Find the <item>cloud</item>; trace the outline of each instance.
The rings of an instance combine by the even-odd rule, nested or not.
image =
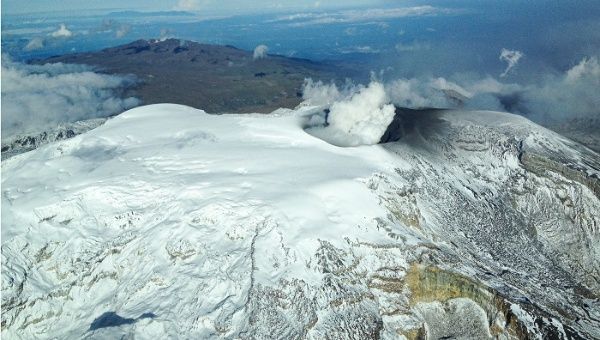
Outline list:
[[[266,45],[262,45],[262,44],[255,47],[253,54],[253,59],[255,60],[262,59],[267,57],[268,48]]]
[[[42,34],[50,32],[51,32],[56,28],[53,26],[50,26],[46,27],[23,27],[6,29],[2,29],[2,34],[7,35],[29,35],[29,36],[38,34]]]
[[[381,52],[377,49],[375,49],[370,46],[364,45],[366,46],[354,46],[338,50],[343,54],[359,53],[362,54],[376,54]]]
[[[88,67],[81,65],[58,64],[30,65],[14,62],[3,54],[1,69],[2,86],[1,91],[2,131],[3,137],[26,132],[36,132],[63,123],[98,117],[104,117],[121,112],[140,103],[136,98],[127,98],[123,99],[118,96],[124,88],[133,84],[133,80],[129,78],[95,73]]]
[[[584,58],[574,67],[567,71],[566,76],[566,81],[571,84],[576,83],[585,79],[589,79],[593,81],[600,79],[600,65],[597,58]]]
[[[31,51],[38,50],[44,48],[45,43],[43,38],[39,37],[35,37],[31,39],[24,48],[25,51]]]
[[[353,36],[357,34],[358,32],[357,28],[355,27],[349,27],[344,30],[344,33],[349,36]]]
[[[200,9],[202,5],[199,0],[179,0],[177,4],[174,8],[176,10],[191,11]]]
[[[505,77],[518,63],[520,59],[524,56],[522,52],[515,50],[510,50],[503,48],[499,57],[500,60],[507,62],[507,66],[505,70],[501,75],[500,73],[500,77]]]
[[[164,41],[170,38],[173,38],[174,36],[174,32],[172,29],[166,28],[162,28],[160,31],[159,39],[160,41]]]
[[[304,95],[309,104],[321,103],[329,106],[329,113],[326,119],[327,126],[314,126],[306,130],[310,133],[332,144],[339,146],[347,146],[370,145],[378,143],[392,121],[395,114],[395,108],[390,102],[382,83],[373,81],[367,87],[361,86],[353,87],[351,91],[346,93],[340,92],[334,84],[314,83],[308,80],[305,84]]]
[[[523,115],[534,121],[544,124],[554,124],[573,119],[600,117],[600,97],[597,92],[600,87],[600,63],[598,57],[587,57],[563,73],[553,76],[547,75],[540,80],[529,84],[506,83],[489,76],[482,78],[457,74],[454,81],[439,77],[404,78],[389,80],[381,84],[385,92],[386,102],[402,107],[417,109],[424,108],[452,108],[465,107],[469,109],[504,111]],[[334,85],[308,80],[304,86],[304,105],[332,107],[341,101],[366,109],[357,99],[349,100],[365,87],[348,84],[341,89]],[[337,144],[346,143],[366,144],[365,139],[355,137],[353,142],[336,142]],[[338,107],[353,111],[348,105]],[[335,138],[343,138],[344,134],[338,133]],[[343,132],[349,129],[341,128]]]
[[[127,24],[124,24],[112,19],[104,19],[101,25],[96,31],[106,33],[114,32],[116,38],[122,38],[128,34],[131,30],[131,26]]]
[[[477,79],[468,78],[453,82],[443,78],[429,78],[397,79],[384,84],[391,102],[402,107],[415,108],[435,107],[440,108],[450,108],[464,105],[471,109],[482,109],[504,111],[520,114],[540,123],[555,123],[575,118],[583,118],[596,117],[600,116],[600,97],[597,92],[600,87],[600,63],[597,57],[583,59],[577,64],[563,73],[555,76],[547,75],[539,81],[527,84],[505,83],[489,76]]]
[[[409,44],[398,43],[395,46],[396,51],[401,52],[413,52],[432,49],[431,48],[431,44],[430,44],[426,42],[413,42]]]
[[[131,26],[125,24],[122,24],[116,29],[115,33],[115,37],[117,38],[121,38],[128,34],[130,32],[131,28]]]
[[[348,99],[336,102],[331,106],[328,118],[329,127],[341,131],[347,135],[346,141],[348,145],[375,144],[379,142],[382,136],[393,119],[395,112],[394,106],[390,104],[382,84],[373,81],[369,86],[360,90]]]
[[[443,78],[419,79],[414,78],[410,79],[397,79],[386,84],[386,91],[391,101],[397,106],[416,109],[429,108],[449,108],[456,107],[460,102],[470,98],[472,94],[460,86]]]
[[[401,107],[417,109],[428,108],[451,108],[457,106],[473,97],[472,92],[457,84],[440,77],[441,78],[431,78],[419,79],[415,78],[407,79],[403,78],[397,79],[383,83],[375,81],[371,82],[371,85],[379,84],[385,89],[385,97],[388,102]],[[332,106],[335,102],[344,101],[358,93],[365,87],[363,86],[354,84],[349,81],[340,89],[334,83],[326,84],[320,81],[315,82],[311,79],[307,79],[304,84],[303,91],[303,105],[326,107]]]
[[[430,16],[445,15],[461,12],[454,9],[440,8],[426,5],[424,6],[419,6],[395,8],[376,8],[361,10],[346,10],[337,12],[323,13],[299,13],[290,15],[280,16],[268,22],[288,22],[290,26],[302,26],[324,24],[349,23],[364,22],[409,17]]]
[[[60,25],[59,29],[49,34],[53,37],[56,38],[68,38],[72,36],[73,34],[66,26],[65,24],[60,24]]]

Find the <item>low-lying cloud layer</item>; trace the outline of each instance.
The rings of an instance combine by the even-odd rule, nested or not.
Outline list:
[[[312,25],[352,23],[366,22],[376,20],[384,20],[401,18],[406,17],[414,17],[442,15],[455,13],[458,11],[454,9],[441,8],[426,5],[419,6],[392,8],[376,8],[360,10],[344,10],[335,12],[317,13],[300,13],[289,15],[280,16],[267,22],[286,22],[293,27]]]
[[[133,79],[95,73],[87,66],[63,64],[27,65],[11,61],[7,56],[2,56],[1,76],[2,86],[1,92],[2,102],[2,132],[3,138],[19,133],[34,132],[63,123],[98,117],[104,117],[119,113],[140,103],[136,98],[120,98],[119,95],[124,88],[133,84]]]

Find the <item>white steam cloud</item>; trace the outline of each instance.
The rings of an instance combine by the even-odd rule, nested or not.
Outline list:
[[[431,44],[424,42],[414,42],[409,44],[397,43],[395,47],[396,51],[401,52],[413,52],[426,50],[430,50],[431,48]]]
[[[342,98],[342,95],[334,83],[329,84],[325,84],[321,81],[315,82],[311,79],[307,79],[304,84],[303,93],[303,100],[305,105],[316,106],[324,106],[329,107],[336,101]]]
[[[507,66],[505,70],[501,75],[500,73],[500,77],[504,77],[507,76],[510,71],[518,64],[519,60],[523,57],[523,53],[519,51],[515,50],[510,50],[503,48],[499,57],[499,59],[506,62]]]
[[[595,86],[600,79],[600,65],[597,58],[584,58],[579,64],[567,71],[566,76],[566,82],[573,84],[583,80],[583,81],[588,80],[596,83]]]
[[[331,109],[327,117],[311,117],[309,132],[335,145],[342,146],[352,146],[378,143],[394,116],[394,105],[413,109],[434,108],[456,108],[461,107],[509,112],[521,114],[537,122],[554,124],[575,118],[587,118],[600,116],[600,97],[597,92],[600,87],[600,63],[596,57],[584,59],[560,76],[546,77],[542,82],[525,85],[503,83],[491,77],[480,79],[463,78],[462,81],[453,82],[444,78],[412,79],[399,79],[383,83],[373,81],[368,87],[358,86],[348,83],[340,89],[334,83],[326,84],[309,80],[305,81],[302,105]]]
[[[597,58],[584,58],[576,65],[561,75],[547,76],[540,82],[526,85],[503,83],[490,77],[478,80],[465,82],[464,86],[472,95],[466,102],[467,107],[472,108],[506,111],[523,115],[535,121],[542,123],[556,123],[575,118],[583,118],[598,117],[600,113],[600,97],[597,92],[600,87],[600,64]]]
[[[460,86],[443,78],[439,78],[424,80],[412,78],[414,79],[399,79],[391,82],[386,85],[386,90],[392,102],[397,106],[416,109],[431,108],[449,108],[454,106],[472,96],[471,93]]]
[[[7,136],[28,132],[36,132],[63,123],[98,117],[104,117],[121,112],[139,104],[138,100],[134,98],[121,99],[117,95],[118,91],[133,83],[133,79],[95,73],[85,66],[64,64],[28,65],[15,62],[3,55],[1,69],[1,87],[2,135]]]
[[[373,81],[368,87],[362,89],[347,100],[335,102],[331,107],[328,121],[331,127],[340,130],[349,136],[349,145],[372,144],[377,144],[382,136],[393,119],[395,112],[394,106],[390,104],[382,84]]]
[[[73,34],[66,26],[65,24],[60,24],[60,25],[59,29],[49,34],[53,37],[56,38],[67,38],[72,36]]]
[[[377,82],[372,82],[366,87],[354,87],[354,93],[343,95],[334,84],[326,85],[308,82],[303,95],[311,106],[317,103],[327,104],[333,102],[329,107],[330,111],[327,119],[328,127],[314,127],[307,130],[314,135],[332,144],[340,146],[352,146],[377,144],[393,119],[395,114],[395,108],[390,102],[383,85]]]
[[[159,39],[157,40],[161,41],[165,41],[166,40],[174,37],[174,31],[168,28],[162,28],[160,31]]]
[[[253,59],[255,60],[262,59],[267,57],[268,48],[266,45],[262,45],[262,44],[255,47],[253,54]]]
[[[561,76],[547,79],[544,83],[534,86],[526,87],[523,92],[523,100],[526,114],[535,115],[534,119],[554,121],[569,118],[596,117],[600,116],[600,97],[599,93],[600,85],[600,65],[597,58],[585,58],[578,64]]]
[[[381,85],[384,89],[386,101],[400,107],[416,109],[437,108],[451,108],[456,107],[471,99],[474,95],[471,91],[455,83],[442,78],[416,79],[418,78],[406,79],[401,78],[383,84],[378,82],[372,82],[369,88],[376,84]],[[320,81],[316,82],[309,79],[304,82],[303,97],[303,105],[313,106],[330,107],[336,102],[345,100],[363,89],[363,86],[358,86],[348,82],[340,89],[334,84],[325,84]]]

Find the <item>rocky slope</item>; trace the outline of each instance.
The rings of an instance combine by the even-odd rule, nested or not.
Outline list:
[[[5,160],[2,169],[2,335],[11,338],[253,338],[348,338],[480,338],[600,338],[600,201],[598,193],[600,163],[598,154],[518,116],[498,112],[428,111],[415,116],[399,110],[383,144],[344,148],[334,146],[302,130],[322,109],[307,107],[267,115],[208,115],[196,109],[169,104],[135,108],[84,134]]]

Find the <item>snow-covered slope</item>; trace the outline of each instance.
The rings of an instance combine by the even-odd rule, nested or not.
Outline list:
[[[5,160],[2,167],[2,335],[8,338],[225,338],[416,338],[425,334],[431,338],[461,336],[469,338],[559,336],[600,337],[600,230],[598,179],[598,155],[519,117],[503,113],[447,111],[432,112],[409,124],[399,142],[343,148],[332,145],[303,131],[314,110],[309,107],[266,115],[208,115],[192,108],[165,104],[137,108],[123,113],[90,132]]]

